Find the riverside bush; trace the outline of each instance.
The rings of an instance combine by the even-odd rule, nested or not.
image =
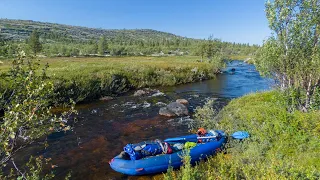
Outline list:
[[[187,149],[182,153],[182,157],[183,165],[180,169],[181,171],[181,173],[176,174],[172,167],[169,167],[169,168],[166,174],[164,174],[164,179],[167,180],[173,180],[177,179],[186,180],[195,180],[202,179],[202,174],[198,171],[198,167],[197,166],[193,168],[191,162],[190,150],[188,149]]]
[[[34,142],[54,132],[69,131],[71,128],[68,123],[76,114],[72,100],[70,100],[71,104],[69,111],[62,112],[58,115],[52,113],[52,109],[49,99],[54,90],[54,84],[48,80],[46,73],[47,66],[43,67],[42,71],[38,62],[33,59],[27,59],[24,52],[20,51],[17,59],[13,60],[11,69],[9,70],[7,75],[2,79],[4,82],[8,82],[8,89],[0,93],[0,167],[0,179],[52,179],[53,173],[45,175],[41,173],[43,168],[42,164],[44,161],[49,162],[49,157],[48,159],[37,157],[30,157],[30,162],[25,165],[18,164],[18,167],[15,163],[16,154],[21,151]],[[10,174],[8,174],[6,169],[8,164],[12,164],[12,169]],[[39,143],[39,146],[47,147],[48,143],[44,139],[43,142]]]

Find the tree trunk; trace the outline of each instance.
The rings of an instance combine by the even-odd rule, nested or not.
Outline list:
[[[306,112],[310,107],[310,100],[311,92],[312,78],[312,74],[310,74],[310,75],[309,79],[310,77],[307,87],[306,96],[305,105],[304,105]]]

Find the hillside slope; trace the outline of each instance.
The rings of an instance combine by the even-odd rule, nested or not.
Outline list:
[[[119,36],[123,37],[137,40],[138,39],[142,40],[153,39],[170,39],[181,38],[183,37],[169,33],[148,29],[121,29],[123,30],[115,29],[87,28],[88,27],[75,26],[44,22],[40,22],[28,20],[18,20],[4,19],[0,19],[0,25],[1,33],[6,39],[15,40],[23,40],[28,38],[32,31],[36,29],[40,32],[41,36],[47,39],[54,39],[54,40],[67,38],[72,39],[76,41],[86,41],[99,38],[104,35],[108,39],[113,39]]]
[[[148,29],[110,29],[92,28],[59,24],[54,23],[40,22],[28,20],[20,20],[0,19],[0,41],[5,38],[7,46],[0,45],[0,58],[12,58],[22,49],[30,53],[30,49],[25,42],[33,31],[37,30],[40,36],[40,41],[43,46],[41,53],[43,55],[52,57],[59,56],[94,56],[101,55],[122,56],[129,55],[133,56],[148,55],[162,56],[177,55],[193,55],[200,56],[206,46],[210,43],[211,51],[206,50],[207,55],[202,53],[202,56],[212,57],[214,52],[219,54],[218,56],[249,56],[255,53],[259,46],[254,45],[226,42],[213,38],[206,41],[198,39],[184,37],[165,32]]]

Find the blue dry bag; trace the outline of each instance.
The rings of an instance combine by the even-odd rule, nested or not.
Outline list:
[[[130,159],[133,160],[137,160],[142,158],[142,154],[138,151],[135,151],[133,146],[132,144],[128,144],[124,147],[124,151],[128,154],[130,155]]]

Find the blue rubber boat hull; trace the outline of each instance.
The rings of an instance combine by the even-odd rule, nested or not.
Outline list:
[[[182,158],[183,153],[184,152],[180,151],[175,153],[170,154],[166,154],[144,158],[139,160],[127,160],[123,159],[118,156],[114,157],[110,162],[111,168],[116,171],[128,175],[134,175],[132,176],[140,175],[153,174],[167,171],[168,167],[178,168],[183,165]],[[193,164],[198,161],[203,160],[221,150],[226,141],[226,137],[223,131],[218,131],[222,137],[217,141],[211,141],[204,144],[199,144],[190,150],[191,162]],[[184,136],[178,138],[195,139],[198,137],[195,135],[190,135]]]

